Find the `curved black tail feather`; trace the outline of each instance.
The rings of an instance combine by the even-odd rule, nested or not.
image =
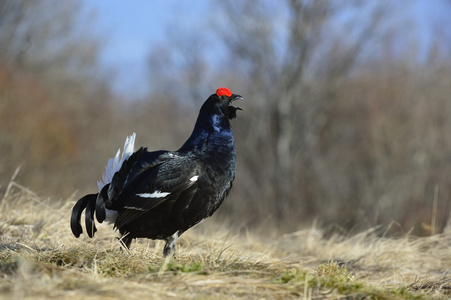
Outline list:
[[[105,201],[108,201],[108,189],[110,185],[111,184],[106,184],[99,193],[96,199],[95,203],[95,207],[96,217],[99,223],[101,223],[105,220],[106,216],[105,205]]]
[[[96,201],[97,197],[93,197],[88,203],[85,210],[85,224],[87,233],[90,238],[92,238],[97,230],[95,225],[94,216]]]
[[[97,194],[88,194],[77,201],[75,205],[72,210],[71,219],[70,223],[72,232],[73,232],[74,236],[78,238],[83,231],[80,222],[82,212],[87,208],[88,204],[92,203],[96,204],[95,203],[97,196]],[[87,229],[88,230],[88,234],[89,234],[89,230]]]

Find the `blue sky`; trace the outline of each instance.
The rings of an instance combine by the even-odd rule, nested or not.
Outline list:
[[[86,12],[94,12],[95,20],[94,19],[95,30],[99,35],[105,37],[105,48],[101,55],[101,60],[104,66],[116,72],[114,83],[115,90],[121,94],[141,96],[147,92],[145,82],[147,74],[146,59],[152,45],[164,42],[169,23],[176,22],[183,26],[183,23],[191,24],[198,22],[204,17],[208,6],[205,0],[188,1],[166,0],[150,1],[138,0],[130,1],[84,0],[84,7]]]
[[[95,11],[94,29],[101,37],[105,37],[105,46],[101,56],[102,63],[106,68],[114,71],[116,75],[113,84],[115,91],[129,97],[141,96],[146,94],[147,67],[146,60],[152,46],[164,43],[168,27],[172,24],[177,24],[179,28],[189,27],[195,25],[193,29],[208,23],[203,23],[212,13],[214,2],[206,0],[185,1],[177,0],[156,0],[152,1],[140,0],[127,1],[95,0],[83,0],[85,12]],[[442,19],[451,14],[443,12],[451,11],[451,4],[445,0],[410,0],[410,6],[403,5],[402,0],[394,8],[394,22],[398,21],[398,16],[402,19],[406,14],[411,16],[422,33],[424,41],[428,40],[434,32],[430,29],[434,24],[451,24]]]

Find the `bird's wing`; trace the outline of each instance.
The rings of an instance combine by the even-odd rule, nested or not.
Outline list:
[[[120,228],[124,225],[136,219],[146,212],[158,206],[165,205],[164,213],[171,213],[175,203],[178,202],[177,207],[180,207],[181,202],[186,202],[186,207],[190,203],[197,187],[197,181],[202,175],[205,170],[205,166],[202,160],[189,156],[181,156],[171,153],[164,153],[158,157],[158,164],[153,160],[151,164],[144,160],[137,163],[130,173],[130,178],[127,178],[123,192],[120,194],[116,204],[116,208],[120,213],[115,223],[115,228]]]

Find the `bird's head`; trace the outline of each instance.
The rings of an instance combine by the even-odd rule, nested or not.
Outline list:
[[[196,148],[201,148],[205,143],[209,134],[213,133],[214,137],[209,141],[212,143],[222,143],[230,146],[230,141],[233,141],[233,133],[230,125],[229,120],[236,118],[237,110],[241,110],[241,108],[233,104],[237,100],[243,100],[242,96],[233,93],[227,88],[221,87],[205,101],[200,110],[192,135],[178,151],[187,151]],[[227,140],[223,141],[225,137]]]
[[[232,119],[236,118],[237,114],[237,110],[242,110],[241,108],[233,104],[234,101],[243,99],[243,97],[239,95],[232,93],[230,89],[223,87],[216,89],[216,93],[211,95],[204,104],[203,108],[214,114],[219,114],[223,115],[227,119]]]

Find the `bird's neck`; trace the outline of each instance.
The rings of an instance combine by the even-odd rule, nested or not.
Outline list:
[[[215,151],[216,146],[235,152],[235,145],[233,132],[228,119],[224,116],[215,114],[207,117],[199,116],[197,120],[193,131],[191,135],[181,148],[178,151],[191,151],[195,150],[200,151]]]

